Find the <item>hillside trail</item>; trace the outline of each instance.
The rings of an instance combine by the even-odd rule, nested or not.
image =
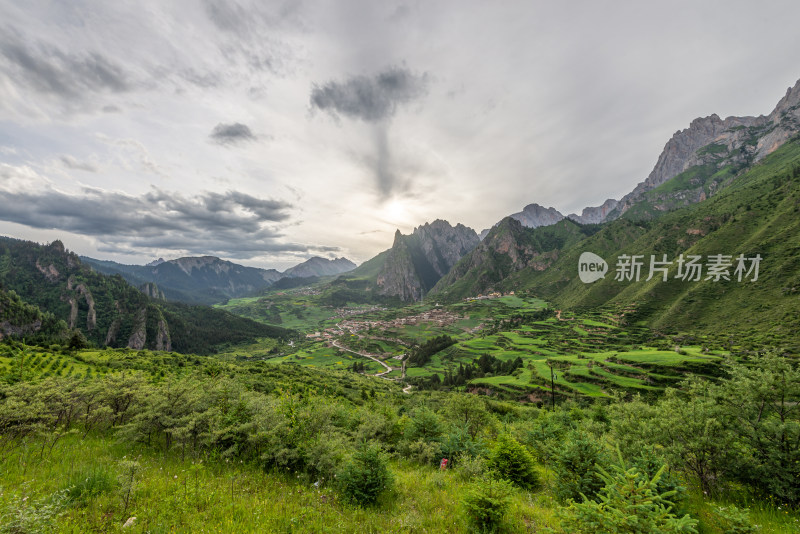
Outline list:
[[[337,341],[335,340],[331,342],[333,346],[341,350],[355,354],[372,360],[378,363],[386,369],[385,371],[367,376],[379,377],[384,379],[398,382],[405,378],[405,370],[406,366],[404,360],[402,366],[402,374],[400,380],[396,378],[392,378],[385,376],[393,370],[390,366],[381,360],[369,354],[351,349],[342,345]],[[412,386],[408,385],[401,390],[406,394],[410,394]]]

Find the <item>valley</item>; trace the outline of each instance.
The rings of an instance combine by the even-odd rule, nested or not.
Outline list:
[[[698,117],[668,141],[651,173],[628,194],[570,216],[532,202],[480,232],[439,218],[393,234],[390,247],[356,266],[334,246],[289,244],[285,257],[304,260],[279,272],[204,254],[132,265],[77,255],[57,239],[47,244],[0,236],[0,533],[210,530],[224,532],[576,532],[791,533],[800,531],[800,86],[799,81],[766,117]],[[284,221],[289,204],[232,193],[207,197],[207,218],[233,229],[235,217],[255,228],[269,251],[279,234],[260,223]],[[230,255],[252,257],[249,242]],[[582,274],[581,257],[592,258]]]
[[[744,355],[750,345],[744,340],[733,346],[730,340],[713,336],[663,335],[641,326],[627,324],[625,317],[633,309],[611,309],[577,314],[553,309],[542,299],[512,295],[469,298],[454,304],[424,303],[393,309],[371,306],[318,310],[308,298],[309,288],[299,288],[296,297],[290,292],[269,296],[270,305],[289,310],[296,304],[307,321],[299,330],[301,337],[275,355],[255,357],[274,363],[294,362],[306,366],[337,370],[352,369],[362,353],[365,374],[395,379],[418,388],[456,387],[460,386],[517,401],[543,403],[551,398],[606,397],[621,393],[657,394],[666,387],[675,385],[690,373],[712,376],[719,374],[719,363],[731,354]],[[413,349],[438,336],[449,336],[455,343],[431,356],[424,365],[405,365]],[[464,367],[472,365],[485,355],[502,362],[521,361],[521,365],[507,374],[491,372],[465,378]],[[233,301],[221,307],[231,309],[260,306],[259,300],[249,302]],[[246,348],[235,353],[247,359]],[[551,368],[555,377],[551,388]]]

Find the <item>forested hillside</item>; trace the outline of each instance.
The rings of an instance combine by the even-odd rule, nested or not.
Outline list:
[[[185,352],[208,353],[226,345],[253,340],[259,337],[289,335],[285,330],[260,324],[212,308],[160,302],[150,299],[119,276],[102,275],[85,266],[76,255],[65,250],[63,244],[58,241],[45,245],[1,237],[0,242],[0,282],[6,289],[14,291],[26,302],[48,312],[66,323],[68,328],[80,330],[96,346],[144,348]]]

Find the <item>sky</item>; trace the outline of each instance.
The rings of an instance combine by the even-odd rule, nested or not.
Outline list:
[[[57,239],[79,254],[133,264],[184,256],[213,255],[251,266],[284,269],[315,255],[361,262],[390,247],[396,228],[406,234],[425,222],[441,219],[482,230],[533,202],[568,214],[626,194],[647,177],[668,139],[697,117],[768,114],[799,77],[800,3],[794,1],[504,1],[280,1],[203,0],[71,1],[0,0],[0,234],[44,243]]]

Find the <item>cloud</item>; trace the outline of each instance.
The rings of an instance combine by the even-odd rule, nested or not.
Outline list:
[[[98,167],[90,162],[82,161],[78,160],[72,156],[68,155],[62,155],[59,159],[63,166],[69,169],[74,170],[79,170],[87,172],[95,173],[99,171]]]
[[[85,186],[76,194],[60,191],[28,168],[0,164],[0,215],[0,219],[40,229],[56,229],[95,238],[102,244],[102,250],[126,253],[139,253],[143,250],[167,249],[196,254],[212,254],[240,258],[256,257],[268,252],[322,250],[338,250],[281,241],[281,228],[288,222],[293,204],[280,200],[258,198],[241,192],[229,191],[224,193],[206,192],[189,196],[154,188],[144,195],[137,196]]]
[[[257,138],[248,126],[240,123],[225,124],[219,123],[213,130],[209,137],[216,143],[223,145],[236,144],[246,142],[255,141]]]
[[[93,94],[105,92],[119,93],[131,90],[131,82],[124,69],[103,55],[97,52],[75,53],[67,53],[56,47],[42,42],[31,44],[24,41],[18,34],[3,28],[0,32],[0,55],[4,59],[0,64],[0,69],[28,90],[37,93],[51,95],[73,102],[84,102]]]
[[[427,75],[417,75],[404,68],[392,67],[372,77],[358,76],[342,82],[330,81],[321,86],[315,84],[312,89],[310,98],[312,108],[327,112],[334,116],[342,115],[354,119],[360,119],[366,122],[377,122],[392,118],[399,104],[405,104],[425,95],[427,91]]]
[[[427,93],[428,78],[426,74],[418,75],[404,68],[391,67],[371,77],[361,76],[354,77],[342,82],[330,81],[321,86],[313,85],[310,98],[312,108],[327,112],[336,118],[343,116],[353,119],[359,119],[373,125],[374,154],[364,157],[370,164],[380,200],[386,200],[399,190],[407,190],[410,184],[401,178],[401,173],[396,169],[389,134],[389,124],[399,106],[420,98]]]

